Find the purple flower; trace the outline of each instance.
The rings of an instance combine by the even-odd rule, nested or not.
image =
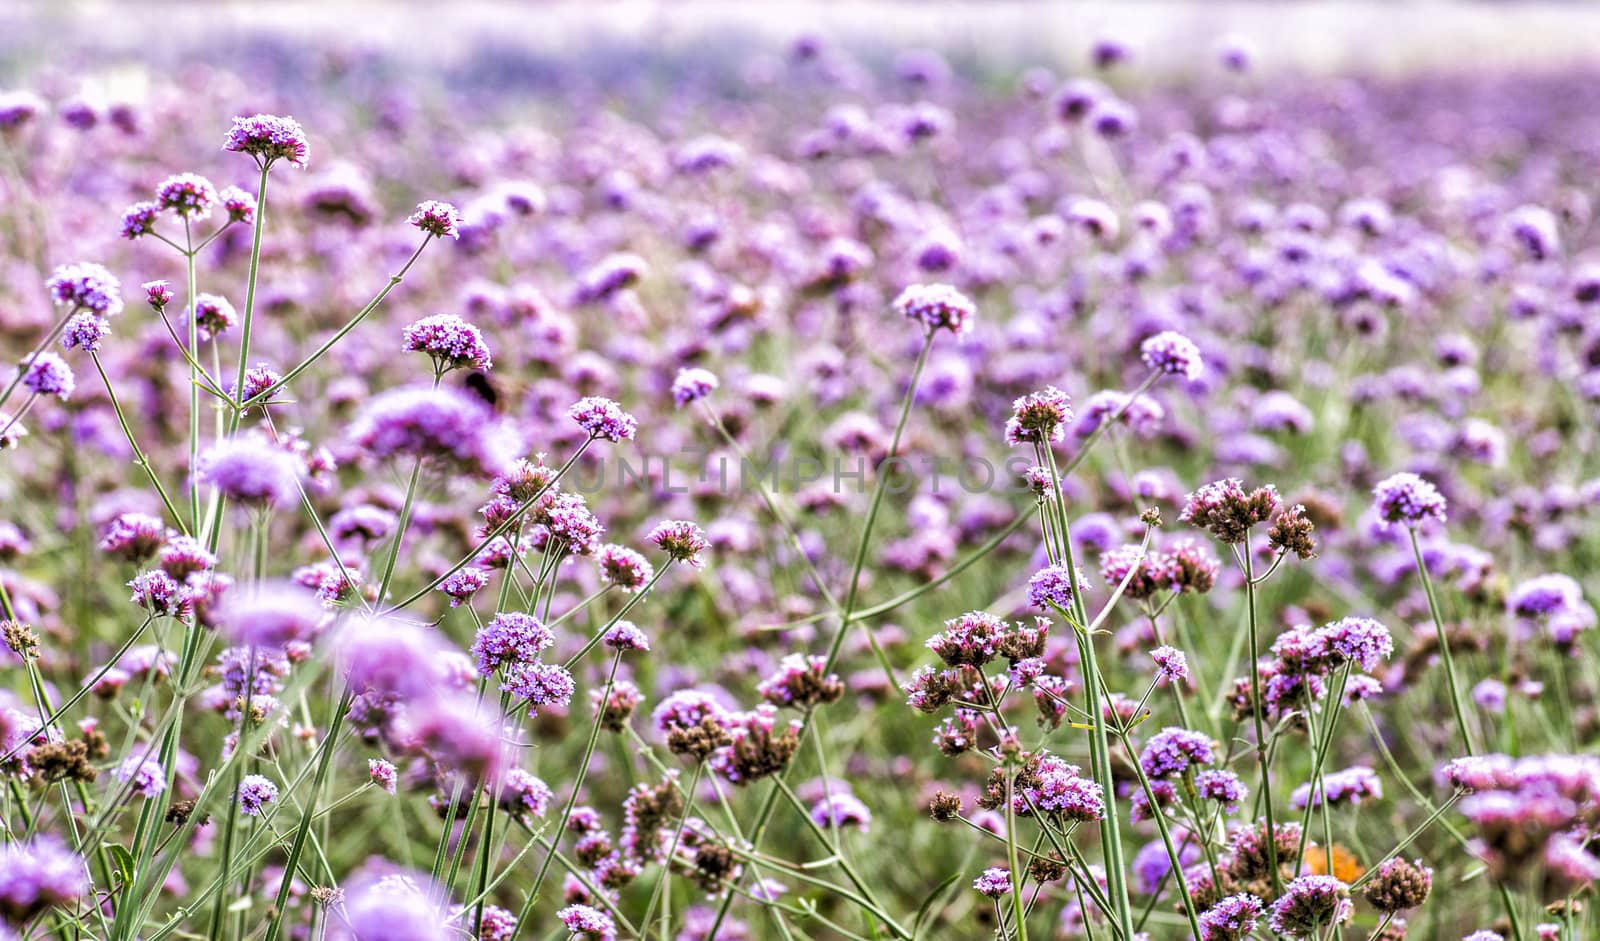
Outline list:
[[[264,168],[281,159],[298,168],[305,168],[309,155],[309,146],[302,128],[292,117],[258,114],[248,117],[235,117],[224,146],[225,150],[250,155]]]
[[[1523,618],[1538,618],[1578,611],[1583,607],[1582,590],[1577,581],[1565,574],[1551,573],[1525,580],[1517,584],[1507,595],[1506,606],[1508,612]]]
[[[460,941],[463,932],[449,923],[448,914],[441,902],[447,894],[431,883],[425,873],[391,872],[381,875],[379,870],[372,873],[362,873],[345,883],[345,902],[340,907],[342,917],[330,920],[329,937],[335,941]]]
[[[1317,936],[1319,931],[1348,920],[1352,912],[1348,888],[1345,883],[1330,875],[1308,875],[1293,880],[1284,887],[1283,893],[1273,905],[1269,925],[1273,931],[1291,938],[1309,938]]]
[[[481,675],[487,676],[502,668],[536,661],[542,651],[554,644],[554,633],[536,617],[522,612],[508,611],[497,616],[479,630],[472,646],[471,652]]]
[[[696,367],[680,369],[673,381],[671,390],[674,401],[679,408],[706,397],[719,386],[718,376],[708,370]]]
[[[1187,660],[1184,652],[1170,646],[1161,646],[1149,653],[1157,668],[1156,677],[1158,683],[1179,683],[1187,681],[1190,675]]]
[[[90,353],[98,351],[105,337],[110,334],[110,324],[106,318],[89,312],[81,312],[70,318],[63,330],[61,342],[64,348],[69,349],[79,348]]]
[[[1028,588],[1029,603],[1035,608],[1048,611],[1057,608],[1065,611],[1070,609],[1075,592],[1083,592],[1086,588],[1086,582],[1081,570],[1074,579],[1067,565],[1051,565],[1039,570],[1030,578]]]
[[[601,582],[629,593],[637,593],[653,576],[653,567],[640,553],[627,547],[614,544],[606,544],[595,553]]]
[[[217,198],[217,193],[210,181],[194,173],[185,173],[164,179],[158,186],[156,192],[156,203],[162,211],[172,211],[179,216],[187,219],[202,220],[208,217]]]
[[[200,479],[213,485],[230,500],[251,507],[283,506],[297,502],[300,494],[299,482],[304,469],[298,457],[259,434],[244,434],[220,442],[199,456],[197,472]]]
[[[813,805],[809,815],[820,827],[831,828],[840,828],[851,827],[867,833],[872,820],[871,811],[863,802],[848,792],[827,794]]]
[[[908,319],[919,322],[930,334],[940,329],[945,329],[959,336],[970,330],[972,318],[976,315],[976,308],[972,301],[948,284],[923,284],[906,287],[893,303],[896,311]]]
[[[1262,901],[1253,895],[1243,893],[1223,898],[1200,915],[1201,941],[1244,941],[1252,934],[1263,911]]]
[[[101,265],[87,262],[57,267],[46,282],[47,291],[56,303],[73,308],[80,308],[109,317],[121,313],[123,306],[120,294],[120,282]]]
[[[132,601],[155,615],[185,618],[191,613],[193,600],[191,593],[164,571],[157,569],[141,573],[126,584],[133,589]]]
[[[439,371],[467,367],[486,370],[492,367],[490,351],[478,327],[455,315],[443,314],[424,318],[408,325],[403,332],[403,350],[409,352],[423,352],[433,358]]]
[[[582,274],[574,294],[575,302],[581,304],[603,301],[641,280],[649,269],[647,263],[637,255],[629,253],[609,255]]]
[[[693,522],[682,520],[666,520],[657,524],[647,535],[647,540],[668,555],[672,560],[686,563],[697,569],[703,564],[699,557],[699,553],[711,547],[701,528]]]
[[[160,518],[141,513],[123,513],[112,519],[103,531],[99,546],[101,550],[130,561],[139,561],[153,556],[168,538],[168,530]]]
[[[565,707],[570,701],[575,691],[575,683],[569,671],[560,665],[537,662],[519,662],[507,668],[501,689],[528,701],[532,707],[549,706]]]
[[[1092,780],[1082,776],[1077,767],[1056,756],[1046,756],[1041,759],[1035,772],[1037,784],[1023,789],[1027,802],[1020,802],[1024,808],[1029,803],[1040,812],[1055,815],[1066,821],[1089,822],[1103,819],[1106,813],[1102,788]]]
[[[142,284],[141,287],[145,290],[147,301],[152,308],[160,314],[170,302],[174,296],[167,282],[163,280],[153,280]]]
[[[1055,387],[1051,386],[1043,390],[1016,398],[1013,403],[1013,414],[1005,426],[1005,438],[1008,444],[1015,445],[1026,443],[1043,444],[1060,441],[1064,436],[1065,426],[1073,420],[1069,396]]]
[[[439,585],[439,590],[450,598],[450,607],[454,608],[469,601],[476,592],[487,586],[490,575],[488,570],[475,566],[468,565],[446,577]]]
[[[1214,801],[1230,812],[1236,809],[1248,794],[1248,790],[1233,772],[1223,769],[1208,769],[1198,773],[1195,777],[1195,785],[1198,795],[1203,799]]]
[[[248,224],[253,222],[258,208],[256,198],[237,186],[228,186],[219,191],[217,198],[221,203],[231,222]]]
[[[120,231],[122,238],[132,241],[152,231],[162,207],[153,201],[141,201],[128,206],[124,211],[121,218]]]
[[[166,776],[162,765],[154,755],[146,753],[127,757],[115,770],[114,775],[118,780],[128,783],[132,792],[147,799],[154,798],[166,790]]]
[[[90,891],[84,860],[53,835],[46,834],[0,845],[0,914],[11,924],[22,925],[41,913],[53,908],[71,909]]]
[[[1143,341],[1140,347],[1141,358],[1147,367],[1164,374],[1181,376],[1191,381],[1197,380],[1204,373],[1204,364],[1199,350],[1191,340],[1175,332],[1165,331],[1154,335]]]
[[[1275,487],[1268,485],[1249,492],[1244,490],[1242,481],[1236,478],[1228,478],[1207,484],[1188,495],[1179,519],[1208,531],[1222,542],[1232,545],[1244,542],[1250,528],[1270,519],[1281,504]]]
[[[1139,757],[1140,765],[1149,778],[1158,779],[1181,776],[1194,765],[1210,765],[1215,760],[1214,743],[1209,737],[1201,733],[1178,727],[1168,727],[1155,735],[1146,743]]]
[[[579,400],[570,407],[568,416],[593,438],[616,442],[633,439],[637,429],[637,423],[633,416],[622,410],[621,406],[613,400],[596,396],[590,396]]]
[[[949,666],[969,666],[982,667],[998,655],[1008,630],[1006,622],[990,613],[974,611],[945,622],[945,629],[928,640],[926,645]]]
[[[1442,524],[1446,521],[1446,500],[1430,482],[1413,473],[1401,472],[1385,479],[1374,487],[1374,507],[1380,519],[1389,523],[1400,523],[1413,528],[1430,518]]]
[[[193,314],[199,338],[206,341],[213,340],[232,326],[235,321],[236,313],[230,302],[222,296],[210,294],[200,294],[195,297]]]
[[[619,652],[630,651],[650,651],[649,638],[634,624],[626,620],[615,623],[604,635],[603,640],[607,647]]]
[[[458,240],[460,235],[461,215],[455,206],[449,203],[435,200],[428,200],[419,204],[416,210],[408,219],[409,224],[435,237]]]
[[[521,819],[545,817],[553,796],[549,787],[539,778],[520,768],[510,768],[500,785],[499,798],[500,805]]]
[[[1010,893],[1012,889],[1011,873],[1008,869],[1001,867],[992,867],[985,870],[973,883],[973,888],[986,897],[997,899]]]
[[[1297,787],[1291,795],[1291,806],[1296,809],[1315,808],[1322,806],[1324,792],[1330,807],[1348,803],[1359,805],[1365,798],[1381,799],[1383,795],[1382,782],[1370,767],[1356,766],[1341,771],[1325,774],[1322,781],[1323,787],[1315,788],[1308,782]]]
[[[369,776],[372,782],[391,795],[395,794],[397,789],[397,769],[391,762],[381,759],[369,759],[368,764]]]
[[[349,437],[375,459],[382,460],[401,455],[438,459],[487,476],[495,475],[513,463],[521,449],[521,442],[509,427],[500,422],[478,397],[452,388],[419,386],[388,391],[367,402],[350,425]]]
[[[574,904],[566,907],[557,912],[557,917],[568,931],[583,941],[617,941],[617,929],[611,917],[597,909],[585,904]]]
[[[246,370],[243,389],[235,388],[236,383],[229,383],[228,392],[239,402],[249,402],[271,389],[279,388],[283,377],[267,363],[258,363]],[[264,406],[275,400],[270,398],[260,404]]]
[[[274,782],[260,774],[249,774],[241,780],[238,790],[239,809],[248,816],[260,816],[264,808],[276,800],[280,790]]]
[[[280,648],[292,643],[312,640],[329,619],[329,613],[310,591],[292,582],[269,582],[229,592],[214,617],[217,626],[229,640],[237,644],[268,649]]]
[[[36,395],[57,396],[63,400],[70,398],[75,388],[75,376],[69,365],[56,353],[49,351],[41,351],[27,356],[23,361],[26,368],[21,379],[21,384]]]

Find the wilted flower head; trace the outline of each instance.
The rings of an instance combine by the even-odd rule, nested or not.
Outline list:
[[[1251,527],[1269,520],[1279,507],[1279,498],[1275,487],[1268,485],[1249,492],[1245,492],[1241,479],[1228,478],[1208,484],[1189,494],[1179,519],[1208,531],[1219,540],[1230,545],[1244,542]]]
[[[1273,931],[1291,938],[1314,938],[1322,930],[1347,921],[1350,917],[1353,907],[1348,899],[1349,891],[1345,883],[1330,875],[1309,875],[1297,878],[1285,885],[1283,893],[1273,905],[1269,924]]]

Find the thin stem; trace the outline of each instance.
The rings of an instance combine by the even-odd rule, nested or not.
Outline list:
[[[1475,754],[1471,734],[1466,721],[1464,706],[1454,668],[1448,635],[1432,582],[1423,556],[1415,529],[1408,528],[1408,535],[1435,629],[1440,657],[1444,670],[1454,718],[1467,756]]]

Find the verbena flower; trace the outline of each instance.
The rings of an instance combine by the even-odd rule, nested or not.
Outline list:
[[[239,784],[237,797],[240,811],[249,816],[260,816],[267,805],[271,804],[277,799],[279,792],[278,785],[261,774],[249,774],[244,777]]]
[[[438,371],[468,367],[488,370],[492,365],[491,354],[479,328],[456,315],[442,314],[427,317],[409,324],[403,331],[403,350],[409,352],[422,352],[434,359]]]
[[[906,287],[896,299],[893,306],[901,316],[919,323],[930,333],[943,329],[959,336],[970,330],[972,320],[977,312],[973,302],[954,288],[944,284],[926,284]]]
[[[1446,521],[1446,500],[1432,484],[1414,473],[1402,472],[1382,480],[1373,488],[1374,508],[1379,518],[1389,523],[1399,523],[1413,528],[1431,519],[1441,524]]]
[[[455,206],[449,203],[435,200],[421,202],[408,220],[409,224],[435,237],[458,240],[460,236],[461,215]]]
[[[309,147],[303,128],[291,117],[262,114],[246,117],[235,117],[224,145],[225,150],[250,155],[261,165],[269,167],[281,159],[298,168],[304,168],[309,158]]]

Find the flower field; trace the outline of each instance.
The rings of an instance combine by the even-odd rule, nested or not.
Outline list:
[[[489,44],[468,70],[429,72],[360,45],[241,44],[226,66],[202,58],[137,73],[128,61],[0,62],[0,748],[0,938],[195,941],[1183,939],[1594,941],[1600,859],[1600,452],[1600,127],[1593,70],[1461,66],[1384,75],[1264,67],[1248,42],[1198,36],[1153,68],[1140,45],[1103,37],[1074,59],[998,66],[919,45],[861,44],[803,31],[779,46],[706,52],[731,71],[617,53],[535,66]]]

